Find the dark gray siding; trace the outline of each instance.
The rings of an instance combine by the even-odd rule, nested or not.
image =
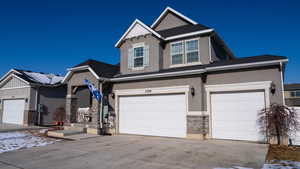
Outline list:
[[[54,115],[58,108],[64,108],[65,110],[66,96],[67,90],[67,86],[63,85],[64,86],[54,87],[40,87],[39,90],[39,104],[43,105],[42,111],[40,115],[41,120],[41,124],[45,125],[49,125],[53,124],[54,120]]]
[[[83,108],[90,107],[92,104],[92,97],[90,92],[87,86],[79,86],[81,87],[77,87],[79,88],[77,89],[75,94],[77,99],[81,101],[78,102],[78,106],[79,108]]]

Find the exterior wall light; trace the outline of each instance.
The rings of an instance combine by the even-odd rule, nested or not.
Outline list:
[[[115,98],[115,93],[111,93],[111,96],[114,100]]]
[[[195,94],[195,88],[193,87],[191,87],[191,95],[194,96]]]
[[[273,94],[274,94],[276,90],[276,86],[272,81],[270,88],[270,92]]]
[[[28,103],[28,98],[25,98],[25,102]]]

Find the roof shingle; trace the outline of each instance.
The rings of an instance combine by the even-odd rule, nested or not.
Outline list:
[[[109,78],[114,76],[115,75],[119,72],[119,67],[118,65],[114,65],[98,61],[90,59],[89,59],[85,61],[73,67],[73,68],[83,66],[87,66],[91,67],[98,76],[101,77]]]

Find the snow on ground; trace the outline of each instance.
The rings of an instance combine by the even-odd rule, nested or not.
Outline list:
[[[274,164],[264,164],[264,165],[262,169],[299,169],[300,167],[300,162],[292,161],[277,161],[279,162],[274,162]]]
[[[262,168],[263,169],[300,169],[300,162],[292,161],[274,161],[269,164],[264,164]],[[213,168],[216,169],[254,169],[252,168],[239,167],[235,166],[237,167],[227,168]]]
[[[49,144],[53,144],[55,141],[56,140],[51,140],[43,137],[37,136],[34,135],[28,132],[3,132],[5,133],[0,133],[0,153],[16,150],[23,148],[29,148],[34,147],[45,146]]]
[[[213,168],[216,169],[252,169],[254,168],[249,168],[237,166],[230,168]]]

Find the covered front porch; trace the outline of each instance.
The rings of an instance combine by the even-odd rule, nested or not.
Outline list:
[[[112,106],[109,105],[108,99],[110,96],[112,85],[108,80],[107,82],[107,77],[101,77],[106,74],[99,70],[104,65],[96,61],[89,61],[89,60],[70,69],[63,82],[68,86],[66,101],[66,109],[65,128],[70,129],[79,130],[87,133],[94,134],[105,134],[105,126],[108,126],[108,123],[113,124],[109,121],[114,121],[112,117],[114,117],[114,112]],[[100,98],[94,97],[95,95],[92,94],[86,81],[90,84],[101,93]],[[114,65],[110,65],[113,69],[111,70],[116,72]],[[110,127],[113,125],[109,125]]]

